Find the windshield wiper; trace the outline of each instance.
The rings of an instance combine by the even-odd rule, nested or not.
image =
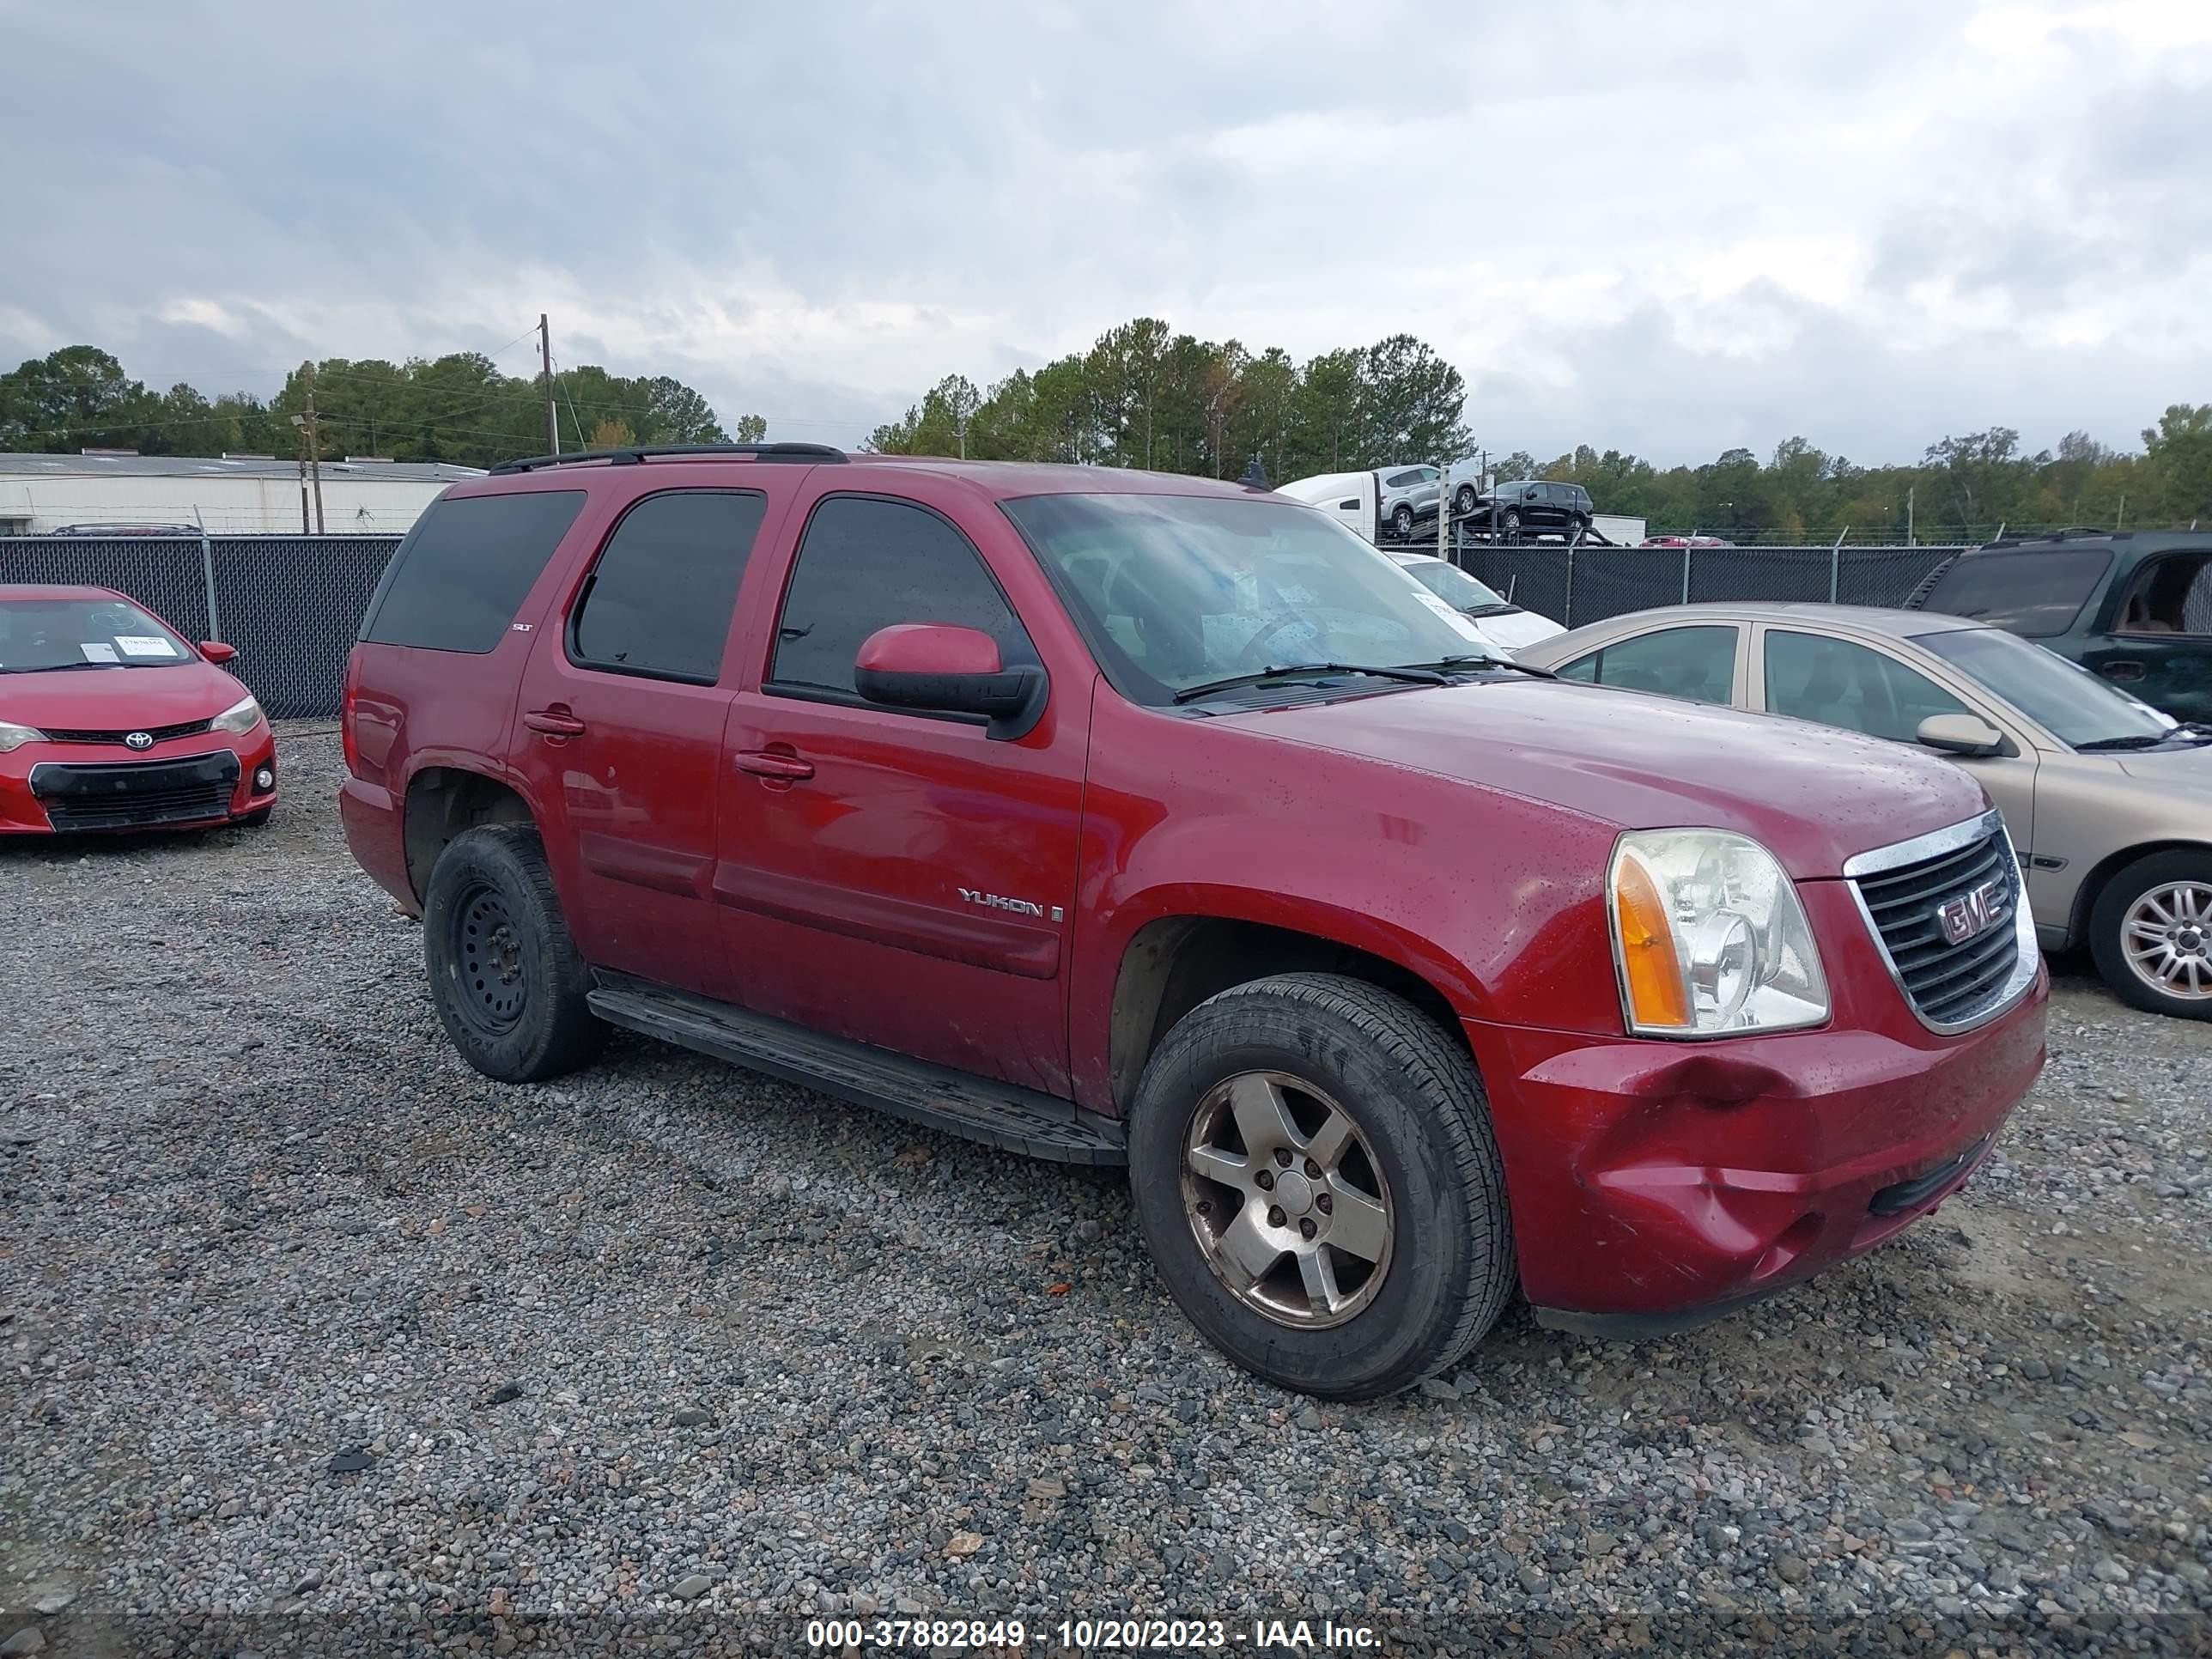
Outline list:
[[[2172,731],[2154,734],[2134,734],[2093,740],[2075,744],[2077,752],[2137,750],[2158,746],[2179,735],[2180,727]]]
[[[1297,676],[1331,673],[1366,675],[1413,684],[1441,685],[1449,683],[1446,675],[1424,665],[1383,666],[1325,662],[1280,665],[1184,688],[1174,693],[1172,701],[1178,705],[1218,692]]]
[[[1508,657],[1485,654],[1455,654],[1421,664],[1395,665],[1403,668],[1422,668],[1450,671],[1464,668],[1485,667],[1510,669],[1545,679],[1556,679],[1559,677],[1553,671],[1534,666]]]
[[[34,665],[9,667],[0,667],[0,673],[22,673],[67,672],[127,666],[121,663],[106,663],[89,661],[79,661],[43,665]]]

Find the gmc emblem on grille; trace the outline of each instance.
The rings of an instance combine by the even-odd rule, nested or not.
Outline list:
[[[2008,896],[2006,884],[2000,878],[1992,878],[1937,907],[1936,918],[1947,943],[1955,947],[1983,933],[2005,915]]]

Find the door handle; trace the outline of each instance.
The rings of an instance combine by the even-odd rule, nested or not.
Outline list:
[[[816,769],[811,763],[792,755],[765,751],[740,751],[734,756],[734,763],[739,770],[767,779],[788,782],[811,779]]]
[[[2106,660],[2100,665],[2099,672],[2107,678],[2114,680],[2139,681],[2145,678],[2145,667],[2142,662],[2130,659]]]
[[[546,709],[526,711],[521,719],[528,729],[550,737],[565,738],[582,735],[586,730],[586,723],[562,704]]]

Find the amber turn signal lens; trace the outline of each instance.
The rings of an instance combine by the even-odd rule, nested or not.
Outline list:
[[[1656,884],[1639,860],[1631,855],[1620,858],[1615,864],[1613,897],[1623,972],[1633,1026],[1644,1030],[1689,1030],[1692,1024],[1687,987],[1674,945],[1670,921]]]

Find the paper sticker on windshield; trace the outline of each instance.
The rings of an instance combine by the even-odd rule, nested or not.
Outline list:
[[[85,660],[94,663],[116,664],[118,659],[114,647],[104,642],[83,642],[80,647]]]
[[[1488,636],[1470,619],[1439,598],[1424,589],[1417,597],[1426,605],[1449,623],[1464,637],[1471,641],[1488,644]]]
[[[167,639],[159,636],[116,636],[116,645],[126,657],[173,658],[178,655],[175,647]]]

